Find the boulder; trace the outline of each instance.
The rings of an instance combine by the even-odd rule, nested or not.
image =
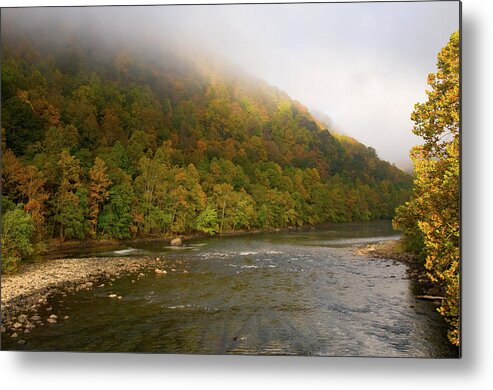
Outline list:
[[[182,246],[183,244],[182,239],[180,237],[173,239],[171,242],[171,246]]]

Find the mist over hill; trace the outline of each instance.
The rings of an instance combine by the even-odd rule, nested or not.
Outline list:
[[[87,22],[90,28],[83,29],[84,21],[54,23],[40,17],[30,23],[14,23],[15,19],[2,20],[2,105],[3,205],[6,212],[21,209],[32,217],[37,237],[84,238],[110,237],[120,239],[142,235],[178,234],[198,231],[212,234],[229,230],[299,226],[310,224],[391,218],[396,207],[409,197],[412,177],[379,158],[374,150],[349,137],[336,134],[299,102],[293,100],[284,92],[252,75],[246,70],[204,50],[191,50],[192,46],[179,46],[176,35],[167,44],[165,37],[148,36],[142,30],[127,40],[114,32],[106,34],[100,18]]]

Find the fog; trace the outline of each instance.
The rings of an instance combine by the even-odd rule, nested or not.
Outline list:
[[[252,74],[283,90],[315,112],[329,116],[334,127],[364,143],[375,148],[380,157],[406,170],[410,169],[409,149],[421,140],[412,134],[411,112],[415,103],[426,99],[426,75],[435,70],[437,53],[447,42],[450,34],[459,29],[459,3],[454,1],[434,2],[237,5],[56,8],[2,9],[2,34],[7,34],[13,29],[27,30],[39,35],[49,31],[58,39],[66,39],[73,35],[87,34],[98,39],[98,43],[111,47],[115,45],[136,45],[153,53],[163,47],[204,55],[212,59],[232,62]],[[45,28],[48,26],[63,26],[63,36]]]

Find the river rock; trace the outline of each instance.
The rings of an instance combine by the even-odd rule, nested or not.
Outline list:
[[[20,340],[17,341],[18,344],[23,345],[25,344],[25,340],[20,339]]]
[[[48,323],[52,324],[57,323],[57,320],[56,320],[52,318],[48,318],[47,321]]]
[[[154,272],[157,274],[163,274],[164,272],[164,271],[157,268],[156,268]]]
[[[57,315],[53,314],[49,316],[49,318],[57,320],[55,319],[58,319]]]
[[[109,298],[117,298],[118,297],[117,294],[109,294]]]
[[[22,324],[18,322],[17,322],[13,324],[13,328],[17,329],[22,327]]]
[[[15,331],[11,336],[11,338],[17,338],[18,336],[18,335]]]
[[[25,322],[26,322],[27,318],[27,315],[26,314],[22,314],[20,315],[19,315],[17,319],[18,319],[18,320],[21,324]]]
[[[171,241],[171,246],[182,246],[182,241],[180,237],[176,238]]]

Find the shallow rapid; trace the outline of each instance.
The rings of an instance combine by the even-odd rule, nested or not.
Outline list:
[[[19,347],[14,341],[2,339],[2,348],[32,350],[158,352],[167,353],[320,355],[339,356],[458,357],[458,350],[449,345],[446,336],[446,328],[433,303],[416,300],[413,293],[413,285],[406,275],[406,266],[393,260],[365,258],[354,254],[355,247],[381,240],[398,238],[388,222],[335,225],[326,230],[268,233],[188,241],[182,249],[172,249],[161,243],[138,244],[74,255],[127,256],[163,256],[167,259],[166,274],[157,274],[150,268],[142,278],[132,274],[108,283],[103,287],[52,298],[51,305],[59,317],[68,316],[67,321],[36,328],[27,336],[25,345]],[[108,299],[109,294],[118,294],[122,299]]]

